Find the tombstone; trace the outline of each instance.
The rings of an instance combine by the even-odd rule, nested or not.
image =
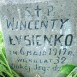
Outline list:
[[[72,64],[77,64],[77,43],[76,45],[77,41],[77,9],[76,11],[77,4],[77,0],[39,0],[27,0],[26,2],[23,0],[17,0],[15,3],[15,0],[11,1],[12,0],[5,0],[5,3],[1,3],[0,13],[2,28],[4,39],[6,51],[8,61],[11,67],[19,73],[23,75],[23,77],[58,77],[60,67],[64,65],[65,64],[69,64],[74,63]]]

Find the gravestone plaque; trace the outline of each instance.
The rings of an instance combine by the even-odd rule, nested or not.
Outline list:
[[[7,58],[10,65],[15,70],[21,74],[25,77],[58,77],[58,73],[61,66],[65,64],[69,64],[72,63],[76,64],[77,62],[77,40],[77,4],[77,0],[50,0],[52,1],[40,0],[39,2],[35,0],[26,1],[26,2],[23,0],[16,0],[19,2],[11,1],[10,2],[7,0],[8,1],[4,4],[2,4],[0,12],[2,27],[4,38],[6,50]]]

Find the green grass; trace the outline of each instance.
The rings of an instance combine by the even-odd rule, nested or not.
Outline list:
[[[67,64],[63,66],[62,66],[60,70],[60,72],[61,74],[65,74],[65,77],[77,77],[77,66],[72,64]]]
[[[6,57],[4,45],[3,38],[1,32],[0,33],[0,77],[20,77],[9,65]]]

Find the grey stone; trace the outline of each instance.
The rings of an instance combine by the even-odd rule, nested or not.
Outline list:
[[[39,1],[35,2],[34,0],[30,2],[24,2],[24,0],[21,1],[23,2],[19,2],[22,0],[17,0],[17,2],[15,2],[12,0],[7,0],[6,2],[7,4],[2,5],[0,9],[0,14],[2,26],[2,29],[4,37],[5,44],[7,57],[9,63],[11,67],[25,77],[63,77],[62,75],[59,75],[59,70],[62,65],[67,64],[77,64],[77,42],[77,9],[76,11],[77,5],[77,0],[55,0],[47,1],[45,0],[38,2]]]

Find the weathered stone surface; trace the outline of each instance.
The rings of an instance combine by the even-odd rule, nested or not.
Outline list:
[[[76,11],[77,4],[77,0],[50,0],[52,1],[34,2],[33,4],[33,0],[31,3],[27,2],[21,3],[14,3],[10,2],[9,4],[5,5],[2,6],[1,9],[0,13],[1,17],[3,32],[5,43],[6,48],[6,52],[9,63],[13,68],[24,76],[27,77],[58,77],[58,72],[61,66],[65,64],[72,63],[77,64],[77,60],[76,62],[77,56],[76,58],[77,54],[77,25],[77,9]]]

